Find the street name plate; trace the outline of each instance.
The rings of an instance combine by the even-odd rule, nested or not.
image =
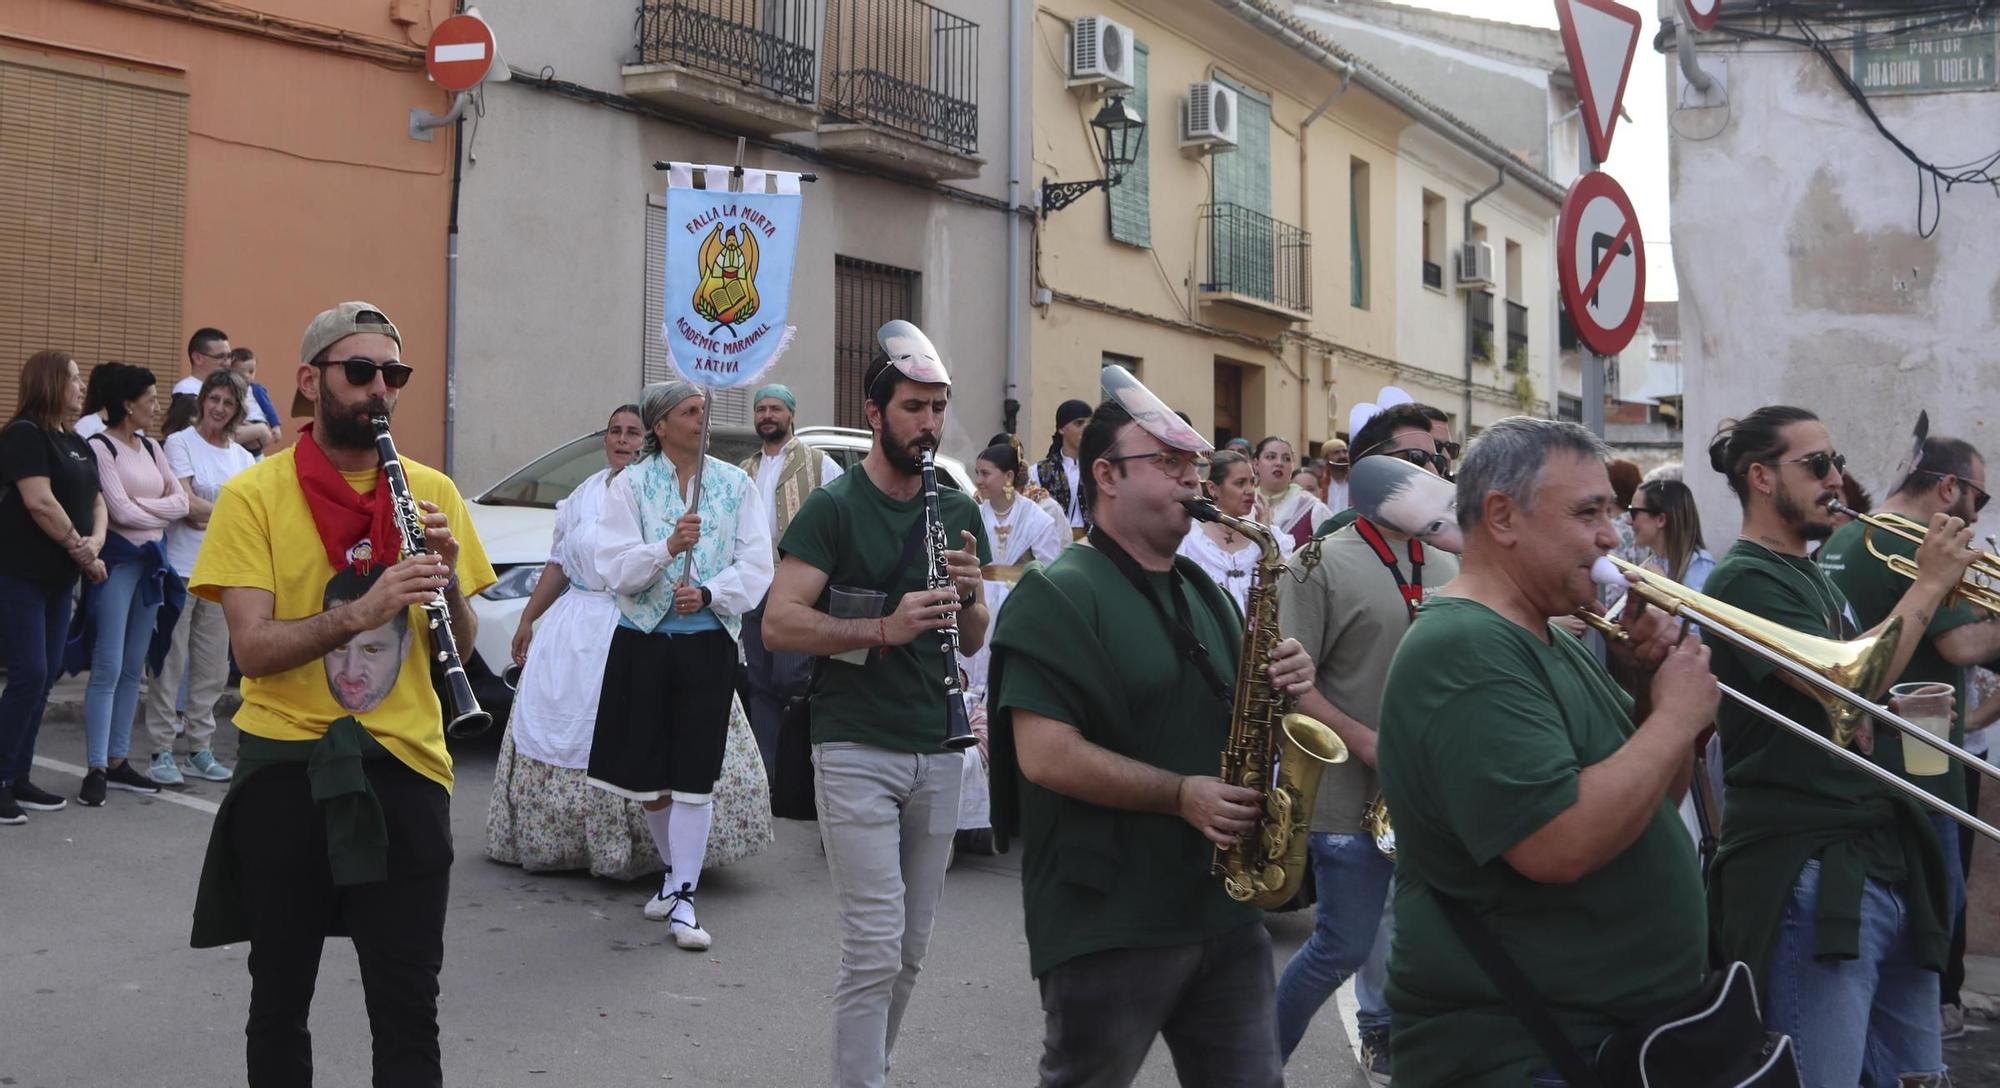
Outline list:
[[[1853,79],[1868,94],[1920,94],[1959,91],[1991,90],[2000,85],[2000,63],[1996,63],[1996,22],[1992,16],[1972,15],[1942,23],[1935,17],[1909,17],[1869,25],[1873,37],[1854,49],[1850,69]],[[1892,36],[1882,37],[1884,31],[1903,31]]]

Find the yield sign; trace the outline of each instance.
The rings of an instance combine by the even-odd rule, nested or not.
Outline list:
[[[429,40],[426,56],[426,68],[431,79],[446,89],[454,92],[467,91],[484,80],[495,62],[497,50],[493,32],[484,20],[473,14],[459,14],[446,19],[435,28]]]
[[[1601,164],[1608,159],[1613,134],[1632,61],[1641,32],[1641,16],[1613,0],[1555,0],[1568,63],[1581,100],[1580,108],[1593,160]]]
[[[1597,170],[1582,176],[1571,188],[1561,208],[1557,242],[1559,284],[1566,309],[1582,341],[1599,355],[1617,355],[1630,343],[1642,318],[1645,280],[1645,251],[1636,213],[1624,190],[1606,173]]]

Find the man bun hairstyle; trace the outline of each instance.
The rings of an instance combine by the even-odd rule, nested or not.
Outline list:
[[[1790,424],[1818,420],[1818,416],[1807,409],[1783,405],[1760,407],[1741,419],[1724,419],[1707,447],[1712,469],[1723,475],[1742,503],[1748,503],[1747,471],[1753,463],[1771,464],[1781,458],[1789,445],[1781,431]]]

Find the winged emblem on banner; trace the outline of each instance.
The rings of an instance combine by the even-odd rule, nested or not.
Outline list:
[[[725,227],[718,223],[703,242],[698,253],[701,275],[691,304],[698,315],[714,324],[708,332],[712,335],[719,329],[728,328],[732,336],[736,331],[735,326],[755,315],[761,305],[755,283],[759,262],[759,248],[753,231],[747,226]]]

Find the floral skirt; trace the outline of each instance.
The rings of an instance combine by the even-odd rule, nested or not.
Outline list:
[[[639,804],[587,784],[585,770],[559,767],[517,754],[510,727],[500,747],[487,817],[487,857],[534,872],[587,869],[595,876],[626,881],[660,873],[665,869]],[[714,789],[714,806],[705,867],[711,870],[753,855],[775,842],[767,781],[758,748],[740,702],[733,700],[721,774]]]

